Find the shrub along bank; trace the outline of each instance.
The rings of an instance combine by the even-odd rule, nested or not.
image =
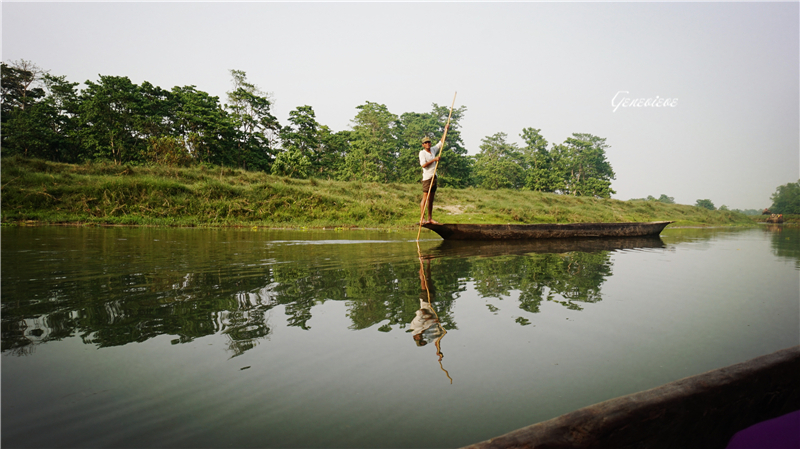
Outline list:
[[[6,224],[36,222],[47,224],[64,223],[189,226],[257,226],[288,227],[301,226],[324,227],[358,226],[365,227],[412,227],[419,219],[420,184],[344,182],[313,179],[301,180],[235,169],[206,166],[183,168],[160,166],[122,166],[109,163],[66,164],[19,157],[2,159],[2,222]],[[673,220],[676,225],[743,225],[754,223],[746,215],[727,211],[712,211],[692,206],[646,201],[623,201],[504,189],[497,190],[440,188],[436,196],[434,218],[441,222],[468,223],[551,223]]]

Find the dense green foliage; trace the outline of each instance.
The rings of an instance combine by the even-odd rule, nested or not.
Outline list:
[[[575,133],[562,144],[553,146],[548,152],[547,142],[541,134],[539,129],[525,128],[520,136],[526,143],[526,147],[520,148],[515,144],[507,142],[506,133],[499,133],[483,139],[480,152],[475,159],[474,177],[476,185],[488,189],[508,188],[561,193],[576,196],[585,196],[608,198],[615,192],[610,186],[611,180],[616,178],[613,171],[605,156],[606,139],[587,134]]]
[[[132,167],[151,165],[174,167],[236,168],[290,178],[390,184],[411,184],[420,182],[419,153],[423,136],[438,140],[444,134],[450,108],[433,103],[430,112],[394,114],[384,104],[368,101],[358,106],[349,130],[335,131],[317,121],[312,106],[302,105],[290,112],[287,125],[281,125],[272,112],[273,97],[248,80],[245,72],[231,69],[232,85],[225,103],[193,86],[177,86],[168,91],[145,81],[140,86],[123,76],[100,76],[97,81],[86,80],[83,91],[63,76],[55,76],[26,60],[2,63],[2,157],[18,156],[70,163],[105,162]],[[438,173],[441,187],[522,190],[609,199],[615,192],[610,186],[616,175],[606,157],[606,139],[585,133],[574,133],[561,144],[549,143],[537,128],[524,128],[520,136],[525,146],[508,141],[508,134],[501,132],[483,138],[478,155],[469,156],[461,136],[461,123],[467,108],[454,108]],[[773,211],[781,213],[800,213],[800,187],[795,183],[779,187],[773,198]],[[645,201],[673,204],[675,199],[664,194],[657,199],[649,195]],[[710,199],[697,200],[696,207],[716,210]]]
[[[206,164],[257,171],[300,179],[317,179],[390,183],[417,183],[421,177],[418,157],[423,136],[440,140],[451,111],[433,102],[430,112],[394,114],[384,104],[368,101],[358,106],[349,130],[335,131],[317,122],[313,107],[304,104],[289,113],[288,124],[282,126],[272,112],[272,96],[249,81],[244,71],[231,70],[232,88],[227,94],[227,104],[193,86],[177,86],[168,91],[144,81],[140,86],[123,76],[101,76],[95,81],[87,80],[81,91],[63,77],[53,76],[29,61],[22,60],[2,65],[2,156],[20,155],[60,162],[110,161],[116,164],[140,165],[153,164],[177,167]],[[507,142],[504,132],[485,138],[478,156],[469,156],[461,136],[461,122],[467,109],[463,106],[454,108],[438,173],[442,187],[478,186],[489,189],[507,188],[607,198],[614,192],[609,186],[615,175],[605,156],[605,139],[588,134],[576,134],[548,150],[548,143],[535,128],[526,128],[521,135],[526,147]]]
[[[776,192],[771,196],[772,204],[770,211],[774,213],[783,214],[800,214],[800,181],[794,183],[790,183],[777,187]]]
[[[716,208],[712,201],[709,199],[698,199],[696,202],[695,206],[698,207],[710,210],[716,210]]]
[[[336,132],[317,122],[313,108],[306,104],[290,112],[289,124],[282,127],[273,113],[271,96],[247,80],[245,72],[231,69],[233,85],[225,104],[192,86],[174,87],[170,92],[147,82],[137,85],[125,76],[101,76],[98,81],[85,81],[86,88],[80,92],[62,77],[54,77],[27,60],[2,65],[2,156],[20,155],[62,162],[76,163],[107,160],[119,164],[143,165],[147,163],[174,166],[211,164],[245,169],[302,179],[309,178],[375,182],[418,182],[420,178],[418,154],[422,137],[441,138],[450,109],[433,103],[431,112],[394,115],[383,105],[369,101],[357,107],[351,130]],[[447,142],[446,162],[439,172],[442,185],[464,187],[471,184],[471,161],[462,142],[459,123],[467,108],[462,106],[453,111]]]
[[[68,164],[16,156],[3,159],[2,167],[2,223],[17,223],[29,220],[47,223],[87,223],[173,225],[346,226],[411,226],[419,220],[420,184],[322,180],[313,178],[301,180],[240,169],[202,165],[191,167],[117,165],[107,161]],[[626,201],[508,189],[487,190],[483,189],[442,187],[437,195],[435,214],[436,220],[460,223],[555,223],[673,220],[680,224],[737,224],[752,223],[746,216],[732,212],[712,211],[691,206],[638,201]]]

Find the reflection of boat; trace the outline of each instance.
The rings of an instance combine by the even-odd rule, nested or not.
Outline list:
[[[784,221],[782,214],[771,214],[766,220],[767,223],[783,223]]]
[[[517,240],[511,241],[502,240],[474,241],[444,240],[436,247],[428,251],[437,257],[448,256],[490,256],[537,253],[593,252],[643,248],[663,248],[666,244],[656,235],[643,237],[597,238],[567,239]]]
[[[421,225],[435,232],[446,240],[514,240],[537,239],[572,238],[601,237],[631,237],[653,235],[658,235],[671,221],[660,221],[658,222],[603,223],[534,224],[427,224]]]

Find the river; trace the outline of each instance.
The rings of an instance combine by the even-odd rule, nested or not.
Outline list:
[[[660,238],[523,243],[452,244],[427,231],[418,244],[414,232],[307,230],[41,227],[2,227],[2,447],[456,447],[480,441],[599,402],[800,344],[800,229],[778,226],[752,229],[665,229]]]

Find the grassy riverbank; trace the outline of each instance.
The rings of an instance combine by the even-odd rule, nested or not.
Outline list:
[[[420,185],[301,180],[226,168],[193,167],[189,168],[120,166],[107,163],[65,164],[13,157],[2,159],[2,224],[38,222],[50,224],[67,223],[179,226],[194,226],[351,227],[411,227],[419,220]],[[687,205],[672,205],[655,202],[610,200],[523,191],[441,188],[437,194],[434,218],[441,222],[468,223],[558,223],[674,220],[676,225],[741,225],[754,224],[746,215],[724,211],[711,211]]]

